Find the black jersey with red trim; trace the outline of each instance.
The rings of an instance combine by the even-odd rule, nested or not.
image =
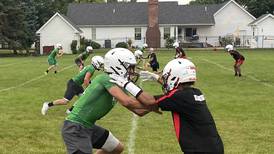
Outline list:
[[[185,58],[186,56],[186,55],[183,49],[179,47],[176,48],[175,58]]]
[[[241,60],[245,60],[244,56],[239,53],[239,52],[235,50],[231,50],[230,53],[230,54],[236,61],[240,59]]]
[[[218,152],[223,153],[223,144],[221,139],[218,133],[212,116],[207,106],[206,101],[203,95],[199,89],[189,87],[182,90],[176,89],[170,92],[166,95],[160,97],[154,96],[157,100],[158,106],[164,111],[171,111],[172,113],[173,121],[176,133],[177,138],[179,142],[182,152]]]

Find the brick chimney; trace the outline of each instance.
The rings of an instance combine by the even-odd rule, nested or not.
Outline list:
[[[146,42],[148,45],[148,47],[159,48],[160,46],[160,33],[158,20],[159,12],[159,5],[158,0],[149,0],[148,3],[148,25],[146,33]]]

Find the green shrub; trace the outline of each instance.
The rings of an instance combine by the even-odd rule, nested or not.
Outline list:
[[[101,47],[102,46],[98,43],[94,41],[91,41],[91,45],[93,48],[94,49],[100,49]]]
[[[168,48],[173,48],[173,43],[175,42],[175,38],[169,38],[171,37],[168,38],[164,41],[167,41],[165,43],[165,47]]]
[[[118,42],[115,47],[118,48],[124,48],[128,49],[128,44],[125,42]]]
[[[71,50],[73,54],[76,54],[77,52],[77,40],[73,40],[71,44]]]

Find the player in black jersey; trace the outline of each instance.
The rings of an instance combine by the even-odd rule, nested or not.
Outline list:
[[[198,89],[193,87],[196,80],[196,68],[194,64],[190,61],[186,59],[178,58],[169,62],[164,68],[162,77],[161,82],[165,91],[165,95],[154,96],[157,104],[159,108],[164,111],[170,111],[172,115],[177,138],[179,142],[181,149],[185,154],[223,154],[224,152],[223,144],[221,138],[218,133],[214,120],[209,110],[204,96],[202,92]],[[140,73],[141,78],[142,77],[152,78],[156,80],[160,80],[158,75],[145,71],[144,71]]]
[[[225,47],[227,51],[228,51],[235,61],[234,66],[235,77],[236,76],[242,77],[240,76],[242,76],[240,67],[243,63],[245,59],[246,58],[237,51],[233,49],[235,48],[231,45],[228,45]]]
[[[185,53],[182,47],[181,48],[178,42],[175,42],[173,45],[174,49],[175,47],[176,52],[175,53],[175,58],[174,56],[175,60],[177,58],[182,58],[186,59],[187,58]]]

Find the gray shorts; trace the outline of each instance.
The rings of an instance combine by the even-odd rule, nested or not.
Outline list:
[[[99,126],[95,125],[91,128],[86,128],[79,124],[66,120],[64,123],[62,130],[62,136],[65,144],[67,148],[67,153],[72,154],[79,150],[85,153],[92,153],[92,149],[94,148],[99,149],[104,145],[109,135],[109,131]]]

